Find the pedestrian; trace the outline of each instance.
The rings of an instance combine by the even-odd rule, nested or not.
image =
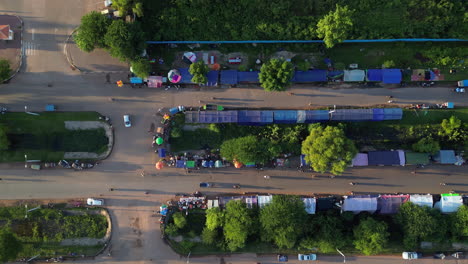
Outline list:
[[[263,179],[270,179],[270,176],[266,175],[262,176],[265,178]]]
[[[141,176],[144,177],[145,177],[145,171],[143,169],[141,172]]]
[[[352,182],[348,183],[351,185],[355,185],[357,183]]]
[[[446,186],[448,184],[446,183],[440,183],[441,186]]]
[[[289,95],[292,96],[295,94],[292,92],[288,92]]]
[[[317,176],[314,174],[312,174],[311,177],[313,179]]]
[[[413,171],[410,173],[415,174],[416,174],[416,171]]]

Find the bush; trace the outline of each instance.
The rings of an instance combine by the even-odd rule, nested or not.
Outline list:
[[[202,232],[202,233],[201,237],[204,244],[209,245],[216,245],[219,239],[218,238],[218,231],[219,230],[215,229],[212,230],[205,227]]]
[[[176,225],[171,223],[166,226],[164,230],[165,234],[167,234],[169,236],[173,237],[179,235],[179,229]]]
[[[341,62],[337,62],[336,64],[335,62],[334,68],[337,70],[344,70],[346,69],[346,65],[345,64]]]
[[[182,229],[186,226],[187,222],[187,221],[184,215],[180,212],[177,212],[172,215],[172,216],[174,223],[174,224],[177,228]]]
[[[395,62],[392,60],[386,60],[388,61],[384,61],[382,65],[384,69],[385,68],[392,68],[396,66]]]
[[[11,70],[9,61],[4,59],[0,59],[0,82],[1,82],[9,78]]]
[[[182,137],[183,133],[183,130],[179,127],[174,127],[171,129],[170,136],[173,138],[178,138]]]
[[[239,65],[238,70],[239,71],[247,71],[248,69],[247,65]]]
[[[310,69],[311,65],[311,63],[310,62],[303,60],[305,61],[298,62],[296,66],[299,71],[306,71]]]
[[[430,137],[427,137],[420,140],[416,143],[412,145],[412,149],[417,152],[427,153],[434,154],[440,150],[440,147],[439,142],[435,141],[434,139]]]

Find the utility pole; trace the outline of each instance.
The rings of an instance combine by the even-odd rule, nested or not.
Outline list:
[[[343,262],[344,263],[346,263],[346,259],[344,254],[337,248],[336,247],[337,252],[342,255],[344,259]]]

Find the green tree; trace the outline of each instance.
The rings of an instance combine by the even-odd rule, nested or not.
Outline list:
[[[434,154],[440,150],[440,146],[438,141],[436,141],[431,137],[425,137],[427,138],[423,138],[416,143],[412,145],[412,149],[417,152],[427,153]]]
[[[354,244],[356,248],[366,255],[372,255],[376,254],[381,253],[386,246],[388,242],[389,232],[387,231],[388,227],[386,223],[382,221],[377,221],[370,217],[360,221],[359,225],[354,228]]]
[[[5,59],[0,59],[0,82],[1,82],[9,78],[11,70],[9,61]]]
[[[404,240],[403,241],[406,248],[409,249],[417,248],[420,241],[424,240],[428,241],[433,235],[439,227],[437,220],[431,213],[431,209],[425,207],[421,207],[410,202],[406,202],[400,207],[399,211],[395,216],[395,222],[402,228],[404,236]]]
[[[287,87],[291,84],[291,80],[293,76],[294,71],[293,70],[293,65],[289,62],[279,59],[273,59],[262,65],[260,70],[259,77],[260,83],[263,88],[267,91],[285,91]]]
[[[293,248],[303,232],[307,217],[303,201],[298,196],[278,195],[273,196],[272,202],[260,210],[260,222],[262,229],[261,233],[263,241],[274,242],[279,248]]]
[[[113,3],[113,7],[119,10],[120,11],[122,16],[130,15],[134,14],[138,16],[139,17],[143,17],[143,4],[141,0],[114,0]]]
[[[139,58],[137,59],[132,61],[131,64],[132,70],[135,75],[141,78],[147,78],[151,69],[151,65],[147,59],[143,58]]]
[[[462,241],[463,238],[467,239],[468,235],[468,206],[464,205],[462,205],[458,210],[457,212],[451,215],[451,229],[452,237],[453,237],[455,241]]]
[[[82,51],[89,52],[93,51],[96,48],[103,48],[107,47],[103,37],[105,36],[109,26],[111,24],[111,20],[96,11],[92,11],[81,18],[81,23],[74,37],[74,39],[77,45]]]
[[[346,39],[353,26],[353,22],[351,17],[354,12],[346,6],[342,7],[337,4],[335,10],[328,13],[328,14],[318,21],[317,26],[317,31],[318,37],[323,39],[327,48],[330,48]]]
[[[250,214],[249,209],[246,208],[246,204],[241,201],[233,201],[228,202],[226,206],[225,218],[224,231],[224,235],[227,246],[229,250],[234,251],[245,246],[247,239],[248,235],[251,233],[251,229],[253,224],[253,220]]]
[[[221,211],[219,207],[215,207],[215,208],[208,209],[206,213],[206,222],[205,224],[207,229],[212,230],[214,230],[218,228],[222,228],[224,225],[224,220],[225,216],[223,211]]]
[[[191,80],[194,83],[200,84],[204,84],[208,82],[207,76],[206,76],[209,71],[209,67],[202,61],[197,61],[199,62],[192,63],[189,68],[189,73],[193,76]]]
[[[262,139],[258,139],[254,136],[249,136],[228,140],[223,142],[220,149],[221,156],[229,160],[236,160],[244,164],[250,162],[261,163],[265,163],[269,160],[271,160],[274,156],[278,154],[278,148],[272,145],[268,140]]]
[[[392,60],[388,60],[383,62],[383,67],[386,68],[392,68],[396,66],[395,62]]]
[[[339,216],[330,214],[324,215],[323,214],[314,216],[311,222],[313,237],[313,241],[315,241],[314,247],[318,247],[321,252],[328,253],[335,252],[335,249],[343,246],[346,244],[344,235],[343,230],[343,225],[342,218]]]
[[[444,136],[448,138],[448,140],[453,141],[464,141],[467,137],[467,131],[463,128],[461,120],[455,116],[452,116],[448,119],[443,119],[443,120],[441,124],[441,128],[439,132],[439,136]]]
[[[9,148],[10,144],[10,142],[7,135],[7,128],[5,126],[1,125],[0,126],[0,150],[7,150]]]
[[[202,232],[201,237],[202,238],[202,242],[207,245],[217,245],[218,239],[218,231],[217,229],[211,230],[206,227],[205,227]]]
[[[349,165],[354,157],[357,153],[357,149],[352,140],[348,139],[341,128],[337,127],[328,126],[324,128],[321,126],[314,126],[311,130],[310,134],[302,143],[302,153],[306,155],[305,160],[311,165],[314,170],[322,173],[328,171],[329,171],[333,174],[338,175],[344,172],[345,168]]]
[[[187,221],[183,214],[181,212],[177,212],[172,215],[174,223],[174,224],[177,228],[181,229],[185,227],[187,223]]]
[[[3,228],[4,229],[0,229],[0,260],[1,262],[5,262],[15,260],[18,254],[22,249],[22,244],[15,235],[9,229]]]
[[[126,23],[122,20],[114,20],[108,29],[104,37],[105,43],[111,55],[123,61],[133,60],[137,59],[145,48],[144,37],[139,23],[136,22],[132,23]]]

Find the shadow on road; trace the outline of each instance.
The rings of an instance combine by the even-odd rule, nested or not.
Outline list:
[[[45,182],[49,180],[37,179],[15,179],[7,178],[3,178],[2,182],[3,180],[3,182],[8,181],[19,181],[24,182],[28,181],[35,182]]]
[[[387,184],[371,183],[357,183],[357,186],[361,185],[376,186],[392,187],[402,187],[403,185]]]
[[[255,102],[258,101],[265,101],[263,100],[251,99],[247,99],[231,98],[223,98],[215,97],[214,101],[215,100],[224,100],[239,101]]]

